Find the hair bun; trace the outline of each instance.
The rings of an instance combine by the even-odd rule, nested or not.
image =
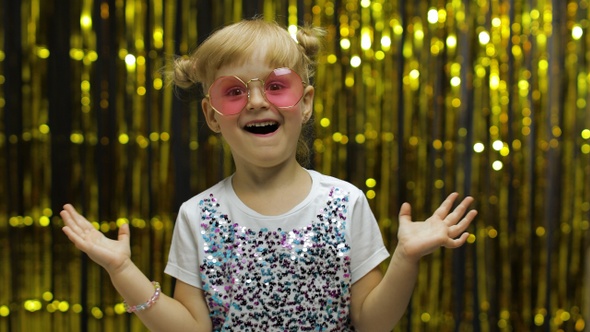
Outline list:
[[[173,71],[171,74],[171,79],[174,84],[175,85],[181,88],[189,88],[193,86],[196,82],[195,78],[193,77],[195,72],[193,62],[189,59],[185,57],[178,57],[174,62],[174,66]]]
[[[307,57],[311,59],[315,59],[320,50],[321,46],[320,38],[325,36],[326,32],[323,28],[307,26],[300,28],[297,32],[296,40],[303,49]]]

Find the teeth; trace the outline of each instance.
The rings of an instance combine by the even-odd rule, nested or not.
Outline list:
[[[262,121],[264,122],[259,122],[251,123],[247,124],[245,128],[244,129],[251,133],[256,134],[268,134],[273,132],[277,130],[279,126],[278,122],[272,121]]]
[[[247,127],[260,127],[271,126],[275,124],[275,122],[269,121],[267,122],[261,122],[249,124],[248,123]]]

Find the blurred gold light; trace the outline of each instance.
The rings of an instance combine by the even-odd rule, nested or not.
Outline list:
[[[348,38],[344,38],[340,40],[340,45],[342,49],[346,50],[350,48],[351,44],[350,45],[350,40]]]
[[[163,85],[163,80],[160,78],[155,78],[153,81],[153,86],[155,90],[159,90],[162,89]]]
[[[75,60],[82,60],[84,57],[84,53],[82,50],[73,48],[73,49],[70,50],[70,57]]]
[[[96,319],[102,319],[104,315],[101,309],[97,307],[93,307],[91,310],[91,312],[92,316]]]
[[[292,25],[294,24],[290,25],[289,24],[288,28],[287,28],[292,38],[296,40],[296,37],[298,29],[297,25]]]
[[[358,56],[353,56],[350,61],[350,65],[354,68],[359,67],[362,61],[360,57]]]
[[[542,326],[544,323],[544,316],[541,314],[536,314],[534,318],[534,322],[536,326]]]
[[[127,54],[124,59],[127,67],[127,70],[131,71],[135,69],[136,64],[136,60],[135,56],[131,54]]]
[[[364,28],[361,34],[361,48],[364,50],[368,50],[370,49],[372,44],[370,31],[369,30],[368,28]]]
[[[480,44],[485,45],[487,45],[490,41],[490,36],[488,32],[487,31],[483,31],[479,33],[478,37]]]
[[[120,133],[118,140],[120,144],[127,144],[129,141],[129,136],[127,134],[123,133],[121,135]]]
[[[424,32],[421,27],[421,25],[416,24],[416,29],[414,33],[414,36],[417,41],[422,41],[424,38]]]
[[[365,183],[368,188],[372,188],[376,186],[377,181],[373,178],[368,178],[365,182]]]
[[[446,43],[447,47],[451,48],[452,49],[456,47],[457,45],[457,41],[456,36],[451,34],[452,35],[447,36]]]
[[[391,38],[388,36],[382,36],[381,40],[381,44],[382,48],[387,49],[389,49],[391,45]]]
[[[78,304],[74,304],[73,306],[72,304],[72,311],[75,313],[81,313],[83,309],[82,305]]]
[[[442,8],[438,10],[438,22],[441,23],[445,23],[447,19],[447,11],[443,8]]]
[[[333,141],[336,142],[340,142],[342,139],[343,135],[341,133],[337,132],[335,132],[332,136]]]
[[[26,300],[24,303],[24,307],[27,311],[34,312],[40,310],[42,307],[42,305],[40,301],[38,300]]]
[[[39,220],[39,225],[43,227],[46,227],[50,225],[50,219],[46,216],[41,216]]]
[[[496,171],[498,171],[502,170],[503,166],[503,163],[501,161],[497,160],[492,163],[492,168]]]
[[[69,303],[66,301],[61,301],[58,306],[58,310],[62,312],[67,312],[69,309]]]
[[[126,313],[126,309],[124,304],[122,303],[117,303],[114,307],[114,312],[119,315],[127,314]]]
[[[501,18],[497,17],[494,17],[491,22],[492,22],[492,26],[497,28],[502,26],[502,22]]]
[[[39,47],[37,50],[37,55],[39,58],[46,59],[50,56],[50,52],[47,48],[43,47]]]
[[[399,36],[402,35],[404,30],[403,26],[398,23],[399,24],[395,24],[393,27],[394,34]]]
[[[427,14],[427,19],[430,24],[434,24],[438,22],[439,17],[438,12],[436,8],[430,8]]]
[[[492,148],[497,151],[499,151],[504,147],[504,143],[500,140],[497,140],[492,143]]]
[[[92,20],[91,16],[87,14],[84,14],[80,16],[80,26],[84,29],[88,29],[92,28]]]
[[[365,135],[364,135],[360,133],[355,136],[355,142],[359,144],[361,144],[365,143],[366,139]]]
[[[499,88],[500,84],[500,80],[498,76],[494,74],[495,75],[490,75],[490,84],[489,84],[491,89],[493,90],[497,90]]]
[[[485,149],[485,148],[484,144],[480,143],[475,143],[473,148],[476,153],[480,153],[484,151]]]
[[[491,228],[489,229],[488,229],[487,233],[488,237],[492,238],[493,239],[497,237],[498,235],[498,231],[496,229],[492,228]]]
[[[84,137],[81,133],[75,132],[71,134],[70,137],[71,142],[75,144],[80,144],[84,142]]]
[[[581,26],[579,25],[575,25],[572,29],[572,37],[574,40],[578,40],[582,38],[583,34],[583,30]]]
[[[39,126],[39,132],[42,134],[49,134],[50,130],[50,128],[47,124],[43,124]]]

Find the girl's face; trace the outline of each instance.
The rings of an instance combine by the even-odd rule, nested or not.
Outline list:
[[[225,110],[214,110],[209,98],[203,98],[202,106],[208,125],[213,131],[221,134],[229,145],[237,167],[241,165],[251,165],[261,167],[272,167],[287,162],[295,161],[296,148],[302,125],[311,118],[314,90],[312,86],[305,86],[303,90],[303,96],[294,106],[287,108],[277,108],[265,98],[263,81],[275,68],[267,64],[260,54],[241,64],[224,66],[217,71],[216,78],[224,76],[236,76],[244,82],[248,82],[249,98],[245,105],[239,113],[230,115],[221,115]]]

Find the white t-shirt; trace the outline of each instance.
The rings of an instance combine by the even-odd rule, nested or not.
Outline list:
[[[312,171],[308,171],[312,179],[312,188],[306,198],[287,213],[277,216],[265,216],[254,211],[241,202],[233,190],[230,177],[187,201],[181,206],[174,230],[166,273],[186,283],[204,290],[212,321],[214,331],[353,331],[350,321],[350,286],[389,256],[374,216],[362,191],[350,183]]]

